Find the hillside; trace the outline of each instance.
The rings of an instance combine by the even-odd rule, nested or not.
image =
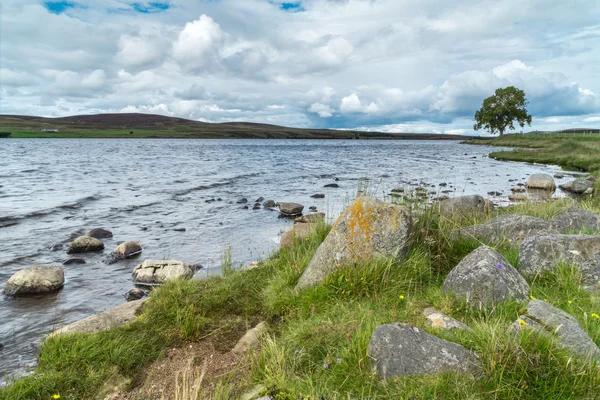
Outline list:
[[[319,129],[301,129],[274,125],[243,122],[217,123],[208,123],[179,118],[149,114],[126,113],[116,114],[81,115],[57,118],[11,115],[0,115],[0,131],[12,133],[12,137],[19,138],[29,137],[90,138],[225,138],[296,139],[380,139],[457,140],[465,137],[451,135],[431,134],[365,132]],[[45,130],[59,130],[59,132],[41,132]]]

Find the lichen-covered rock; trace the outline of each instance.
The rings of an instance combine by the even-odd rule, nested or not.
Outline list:
[[[171,260],[145,260],[143,263],[136,266],[133,271],[133,276],[136,282],[140,284],[160,284],[170,279],[191,279],[195,272],[195,268],[192,266],[179,261]]]
[[[475,213],[484,212],[486,206],[485,199],[479,195],[469,195],[467,196],[455,197],[439,202],[439,208],[441,213],[447,215],[461,215],[466,216]]]
[[[67,252],[68,254],[89,252],[96,251],[100,251],[104,249],[104,243],[97,239],[93,237],[89,236],[79,236],[71,243]]]
[[[591,231],[596,232],[600,231],[600,215],[581,208],[572,208],[563,213],[553,218],[549,221],[552,228],[556,229],[559,233],[578,233],[584,231]]]
[[[112,238],[113,236],[112,232],[107,230],[103,228],[95,228],[88,232],[87,236],[89,236],[97,239]]]
[[[123,243],[116,247],[112,252],[113,256],[120,258],[127,258],[132,257],[141,253],[142,249],[141,245],[137,242],[133,241],[129,241],[124,243]]]
[[[428,325],[434,328],[445,330],[458,329],[466,330],[470,329],[466,325],[459,321],[440,312],[433,308],[426,308],[423,313],[427,320]]]
[[[32,265],[17,272],[11,276],[4,287],[3,292],[8,295],[15,296],[55,292],[64,286],[64,272],[63,268],[55,266]]]
[[[282,202],[284,203],[276,203],[279,208],[281,214],[292,216],[302,214],[304,207],[303,205],[296,203]]]
[[[298,289],[313,285],[324,280],[329,273],[341,266],[365,262],[375,257],[390,257],[400,259],[404,257],[409,246],[409,240],[412,224],[410,212],[403,206],[386,203],[371,197],[360,197],[340,215],[329,234],[317,250],[311,261],[304,272],[296,287]]]
[[[560,309],[553,306],[546,302],[539,300],[533,300],[527,305],[525,315],[519,316],[521,321],[517,320],[511,327],[516,330],[523,329],[531,329],[537,332],[554,337],[558,344],[583,358],[600,360],[600,350],[574,317]]]
[[[50,337],[61,334],[80,333],[94,333],[114,328],[125,324],[134,320],[137,316],[137,311],[148,298],[138,300],[129,302],[95,315],[86,318],[64,326],[50,334]]]
[[[316,225],[315,223],[298,223],[300,224],[295,224],[292,228],[283,234],[280,240],[280,246],[285,247],[290,246],[295,240],[303,240],[310,237],[313,230]]]
[[[529,177],[525,185],[529,188],[548,190],[552,191],[556,189],[556,185],[554,180],[551,175],[540,173],[542,174],[534,174]]]
[[[490,305],[510,299],[519,300],[527,300],[529,293],[529,285],[519,273],[501,254],[487,246],[481,246],[465,257],[448,275],[442,287],[445,293],[452,292],[455,296],[466,299],[471,305]]]
[[[586,287],[595,288],[600,282],[600,236],[592,235],[577,235],[556,234],[552,235],[543,235],[530,237],[521,244],[519,251],[519,270],[526,275],[534,275],[544,271],[552,270],[562,261],[580,268],[582,275],[582,280]]]
[[[492,219],[482,224],[472,226],[453,230],[452,232],[460,236],[480,238],[484,238],[496,242],[501,242],[507,240],[517,243],[528,237],[540,234],[545,234],[558,233],[551,226],[549,222],[538,218],[519,214],[505,214]]]
[[[368,352],[373,361],[374,367],[383,379],[415,375],[424,375],[435,374],[450,371],[466,372],[478,370],[479,366],[478,358],[474,353],[462,346],[439,338],[411,325],[403,323],[381,325],[376,328],[371,337]]]

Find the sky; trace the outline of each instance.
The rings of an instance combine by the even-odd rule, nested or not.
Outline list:
[[[40,0],[2,0],[0,7],[0,113],[48,116],[133,112],[161,114],[209,122],[246,121],[290,126],[401,132],[473,133],[473,116],[485,97],[492,95],[496,88],[512,85],[525,90],[534,122],[527,130],[553,130],[577,127],[600,128],[600,2],[596,0],[505,0],[501,1],[443,0],[161,0],[157,1],[99,0],[44,1]]]

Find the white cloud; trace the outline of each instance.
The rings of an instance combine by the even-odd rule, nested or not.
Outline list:
[[[142,37],[138,36],[122,35],[118,41],[118,46],[119,50],[115,57],[115,61],[117,64],[121,64],[127,67],[136,67],[148,65],[158,62],[162,59],[164,53],[160,47],[156,43],[159,39],[155,37]]]
[[[203,14],[199,19],[186,24],[184,28],[179,34],[177,39],[173,45],[172,53],[175,60],[186,70],[195,70],[210,66],[210,63],[214,61],[220,46],[220,42],[223,36],[222,28],[210,17]]]
[[[327,118],[332,117],[335,110],[329,106],[321,103],[313,103],[309,108],[308,110],[309,112],[318,114],[320,118]]]

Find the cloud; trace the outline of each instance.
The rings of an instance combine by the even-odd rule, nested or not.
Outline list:
[[[223,33],[219,25],[211,17],[202,14],[199,19],[186,24],[184,28],[180,33],[176,41],[173,45],[172,53],[174,58],[184,70],[195,71],[210,67],[213,62],[217,59],[220,48],[220,43],[223,37]]]
[[[320,118],[327,118],[332,117],[335,110],[329,106],[321,103],[313,103],[309,108],[308,110],[309,112],[318,114]]]

